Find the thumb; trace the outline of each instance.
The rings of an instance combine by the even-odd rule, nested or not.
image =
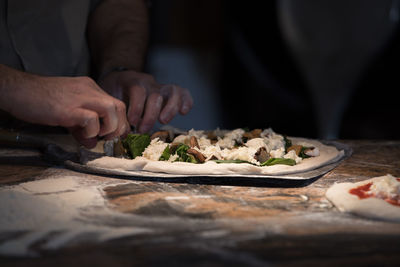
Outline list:
[[[99,133],[100,129],[100,124],[99,117],[97,113],[93,111],[81,108],[77,108],[70,112],[66,121],[62,122],[61,125],[62,126],[70,128],[75,128],[80,129],[80,133],[81,137],[87,139],[96,137]]]

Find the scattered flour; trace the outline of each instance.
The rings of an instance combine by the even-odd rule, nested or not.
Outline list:
[[[150,229],[139,227],[111,226],[96,219],[102,216],[108,218],[125,216],[129,215],[119,213],[108,208],[105,202],[102,189],[105,185],[97,184],[82,177],[72,176],[65,176],[57,178],[51,178],[24,183],[14,186],[0,188],[0,233],[24,233],[0,243],[0,255],[29,256],[34,256],[35,252],[30,247],[38,242],[45,242],[40,246],[46,249],[55,249],[60,248],[79,235],[89,232],[96,235],[96,240],[103,241],[123,236],[152,232]]]

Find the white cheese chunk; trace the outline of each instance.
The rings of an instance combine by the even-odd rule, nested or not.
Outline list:
[[[177,135],[179,136],[175,137],[172,143],[180,143],[188,145],[190,144],[190,137],[186,135]]]
[[[189,129],[188,135],[189,137],[194,136],[198,139],[202,138],[200,137],[205,137],[204,131],[202,130],[197,130],[191,129],[190,131]]]
[[[257,150],[262,147],[266,147],[266,145],[263,138],[253,138],[249,140],[244,144],[248,147],[249,147],[253,148]]]
[[[222,152],[221,148],[217,145],[210,145],[210,146],[203,148],[199,151],[206,157],[206,160],[210,160],[213,156],[217,158],[218,159],[223,159]]]
[[[387,197],[393,197],[400,194],[400,182],[393,176],[389,174],[388,174],[381,179],[374,181],[371,187],[370,192],[378,197],[384,198]]]
[[[297,156],[295,151],[294,150],[290,150],[285,156],[284,154],[284,158],[291,159],[295,160],[297,165],[299,163],[302,161],[302,158]]]
[[[149,145],[144,151],[142,156],[148,159],[158,161],[163,152],[165,148],[168,144],[162,141],[157,137],[158,138],[153,139]]]
[[[285,154],[285,150],[282,146],[281,148],[279,148],[275,150],[271,150],[270,152],[270,156],[273,158],[283,158],[283,157]]]
[[[239,128],[240,129],[236,129],[230,132],[227,132],[223,138],[218,137],[218,141],[217,144],[222,148],[232,148],[235,146],[236,142],[241,143],[242,137],[245,132],[244,130]]]
[[[254,157],[257,150],[253,148],[245,147],[237,147],[239,148],[229,149],[223,149],[222,152],[223,159],[228,160],[240,160],[247,161],[251,163],[259,165],[260,164]]]

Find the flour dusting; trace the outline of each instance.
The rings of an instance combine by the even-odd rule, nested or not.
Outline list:
[[[107,207],[103,195],[102,187],[106,186],[92,180],[88,182],[86,178],[74,176],[65,176],[57,178],[52,178],[23,183],[15,186],[0,188],[0,233],[22,233],[13,238],[0,243],[0,255],[31,256],[35,255],[35,251],[31,247],[37,242],[44,242],[43,249],[56,249],[63,246],[76,237],[89,232],[96,234],[97,240],[104,241],[123,236],[150,232],[150,229],[140,227],[114,226],[106,225],[95,219],[100,216],[107,217],[122,217],[127,215],[116,212]]]

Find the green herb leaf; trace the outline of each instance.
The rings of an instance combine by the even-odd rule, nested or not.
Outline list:
[[[285,153],[289,152],[287,150],[287,149],[292,146],[292,141],[290,139],[289,140],[285,134],[283,137],[284,138],[285,146]]]
[[[179,144],[175,152],[179,157],[176,161],[184,162],[197,163],[198,163],[194,156],[187,153],[187,151],[189,148],[190,147],[184,144]]]
[[[212,160],[215,162],[220,164],[221,163],[249,163],[248,161],[240,160]]]
[[[309,156],[304,153],[305,151],[305,150],[309,149],[309,147],[305,147],[303,145],[300,151],[299,156],[300,157],[304,159],[304,158],[308,158],[311,156]]]
[[[171,155],[171,154],[170,150],[169,145],[167,145],[164,150],[162,154],[159,159],[161,161],[165,161],[169,160],[169,159]]]
[[[147,134],[128,134],[128,135],[122,142],[125,149],[127,149],[129,156],[133,159],[137,157],[137,156],[141,156],[143,152],[150,143],[151,141],[150,136]]]
[[[292,159],[280,158],[270,158],[270,159],[261,164],[261,166],[270,166],[280,164],[293,166],[296,165],[296,161]]]

